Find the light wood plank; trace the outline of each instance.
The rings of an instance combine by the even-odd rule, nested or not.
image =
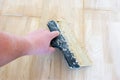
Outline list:
[[[119,11],[120,9],[120,1],[118,0],[84,0],[84,8],[89,9],[93,10],[91,9],[100,10],[106,10]]]
[[[0,14],[1,14],[3,6],[5,0],[0,0]]]
[[[11,0],[13,1],[9,0],[5,0],[2,10],[1,14],[4,15],[8,15],[21,16],[23,15],[24,5],[24,0]]]
[[[119,48],[118,47],[117,45],[115,48],[115,43],[119,45],[119,41],[117,41],[119,38],[114,41],[115,38],[111,37],[114,36],[114,37],[119,35],[118,31],[119,29],[115,24],[119,25],[120,21],[119,13],[117,11],[117,14],[110,11],[96,11],[86,10],[85,13],[85,17],[86,33],[86,46],[89,53],[91,60],[92,58],[93,64],[94,66],[88,69],[90,70],[86,71],[87,77],[88,79],[99,80],[99,79],[104,80],[109,80],[120,79],[119,75],[118,66],[120,67],[119,62],[119,58],[114,56],[119,56],[118,50],[114,50]],[[114,43],[114,48],[110,45],[113,45]],[[114,52],[111,51],[116,51],[116,53]],[[95,77],[96,76],[98,77]]]
[[[118,79],[120,79],[120,74],[119,70],[120,64],[120,57],[119,59],[120,53],[119,55],[120,49],[120,35],[119,37],[120,31],[119,32],[120,28],[120,12],[113,12],[111,16],[111,18],[109,22],[110,22],[109,27],[109,44],[112,58],[112,60],[114,67],[114,75],[117,76],[113,78],[120,80]]]

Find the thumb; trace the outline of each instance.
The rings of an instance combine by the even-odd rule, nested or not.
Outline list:
[[[54,32],[50,32],[50,38],[51,40],[59,35],[59,31],[52,31]]]

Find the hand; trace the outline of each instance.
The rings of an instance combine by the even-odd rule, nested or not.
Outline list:
[[[59,35],[59,32],[57,31],[50,32],[49,30],[41,29],[36,31],[35,31],[31,33],[25,37],[30,43],[31,45],[28,51],[28,54],[34,54],[32,55],[37,54],[39,54],[37,55],[42,54],[51,53],[55,51],[55,48],[51,47],[50,44],[51,40]]]

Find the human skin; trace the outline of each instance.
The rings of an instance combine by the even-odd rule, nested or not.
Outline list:
[[[59,32],[57,31],[50,32],[49,30],[41,29],[39,30],[35,30],[37,31],[32,32],[27,35],[23,37],[17,36],[4,32],[0,32],[0,66],[2,66],[12,61],[13,60],[22,56],[29,55],[37,55],[46,54],[53,53],[55,50],[55,48],[51,47],[50,44],[51,40],[59,35]]]

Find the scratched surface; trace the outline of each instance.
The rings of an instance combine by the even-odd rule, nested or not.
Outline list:
[[[73,48],[80,45],[87,50],[88,54],[91,59],[93,63],[94,64],[90,67],[83,68],[79,70],[70,70],[66,65],[63,55],[58,51],[57,50],[54,54],[37,56],[26,56],[19,58],[16,60],[0,68],[0,80],[120,80],[120,73],[119,69],[120,65],[120,58],[119,60],[120,54],[120,36],[119,38],[120,30],[120,1],[118,0],[0,0],[0,31],[4,31],[21,36],[23,36],[27,34],[28,33],[40,28],[47,28],[46,25],[48,21],[52,19],[60,21],[62,21],[61,26],[67,26],[65,27],[61,27],[63,31],[63,33],[69,35],[65,37],[72,40],[68,42],[72,45],[71,49],[78,51],[81,49]],[[70,38],[70,36],[73,36],[74,35],[74,39]]]

